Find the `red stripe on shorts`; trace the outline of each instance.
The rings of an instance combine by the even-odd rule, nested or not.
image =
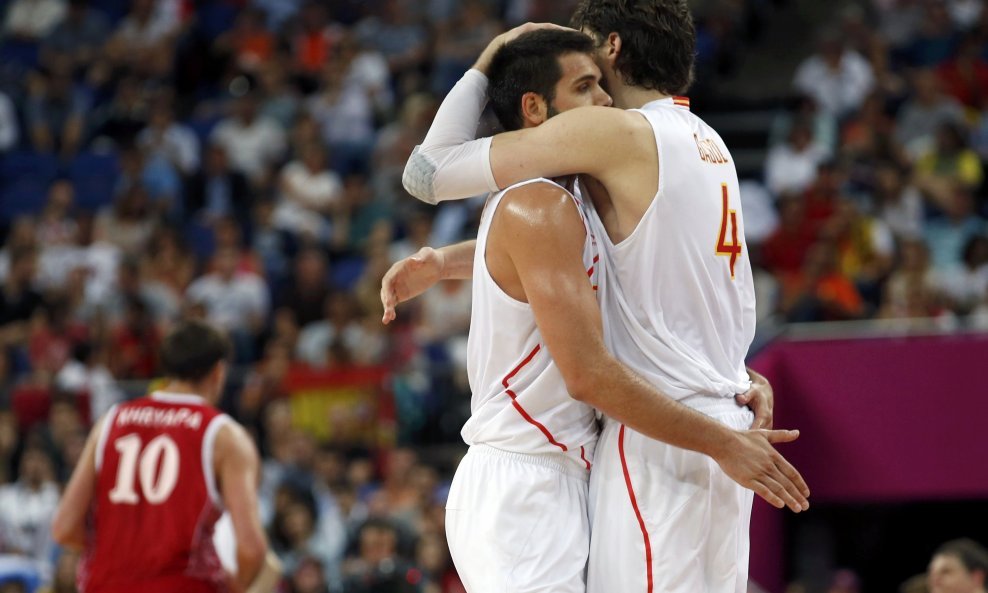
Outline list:
[[[518,403],[516,393],[509,388],[509,381],[523,368],[528,364],[541,349],[540,344],[535,347],[521,363],[517,366],[503,379],[502,384],[512,401],[513,405],[520,414],[526,421],[535,426],[541,431],[550,443],[558,447],[563,451],[568,451],[566,445],[560,443],[556,440],[548,429],[529,415],[527,411]]]
[[[637,502],[636,496],[633,488],[624,451],[624,441],[625,427],[622,423],[619,432],[618,448],[626,485],[631,503],[642,533],[644,539],[647,581],[647,593],[653,593],[652,555],[649,536],[639,508]]]

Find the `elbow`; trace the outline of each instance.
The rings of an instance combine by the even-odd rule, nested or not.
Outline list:
[[[250,538],[237,542],[237,561],[241,571],[252,579],[260,570],[264,561],[267,551],[267,546],[263,538],[258,537],[256,538]]]
[[[596,379],[592,371],[584,370],[568,373],[564,378],[567,389],[570,395],[573,399],[595,407],[599,392]]]
[[[60,546],[67,547],[76,544],[75,531],[66,521],[56,514],[50,529],[52,540]]]
[[[433,186],[436,170],[435,164],[423,154],[421,146],[416,146],[411,154],[403,172],[402,179],[403,186],[409,194],[424,202],[435,205],[437,201],[434,192]]]

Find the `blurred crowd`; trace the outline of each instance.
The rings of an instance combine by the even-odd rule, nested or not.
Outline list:
[[[283,591],[295,593],[394,591],[452,593],[464,590],[452,569],[443,531],[443,506],[457,451],[448,452],[469,412],[465,348],[470,312],[470,283],[449,281],[403,309],[390,327],[380,324],[379,282],[390,264],[426,245],[441,246],[472,236],[483,198],[426,208],[407,196],[399,183],[406,157],[424,135],[440,100],[495,34],[528,20],[566,22],[574,0],[0,0],[0,578],[0,591],[74,591],[74,555],[54,548],[46,527],[92,421],[120,399],[142,395],[157,376],[160,338],[177,319],[204,318],[225,329],[235,346],[235,369],[223,407],[254,434],[263,457],[262,513],[272,544],[287,567]],[[778,115],[763,179],[744,181],[742,194],[762,317],[797,321],[931,317],[951,326],[988,327],[988,216],[983,165],[988,153],[988,16],[979,1],[877,0],[844,13],[796,73],[793,107]],[[330,372],[369,367],[387,370],[381,393],[397,411],[396,433],[378,442],[323,441],[298,428],[284,386],[285,376],[300,367]],[[699,92],[736,71],[746,43],[757,36],[773,6],[769,0],[697,1]]]
[[[835,21],[818,29],[816,50],[801,63],[793,76],[793,104],[775,120],[762,179],[745,182],[742,190],[752,258],[758,266],[759,311],[763,318],[775,315],[789,322],[928,318],[944,328],[988,328],[988,184],[984,172],[988,151],[988,13],[980,0],[875,0],[868,4],[849,4]]]

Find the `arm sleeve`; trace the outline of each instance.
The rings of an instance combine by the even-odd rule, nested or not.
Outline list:
[[[434,204],[444,200],[460,199],[498,190],[490,164],[491,137],[475,140],[477,126],[486,103],[487,77],[477,70],[469,70],[453,88],[443,102],[423,143],[415,147],[405,167],[402,180],[405,188],[410,194],[425,202]]]

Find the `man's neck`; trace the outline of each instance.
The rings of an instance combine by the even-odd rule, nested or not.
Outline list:
[[[622,85],[612,89],[611,95],[615,106],[624,109],[638,109],[650,102],[667,98],[670,96],[665,94],[660,91],[634,86],[626,86]]]

